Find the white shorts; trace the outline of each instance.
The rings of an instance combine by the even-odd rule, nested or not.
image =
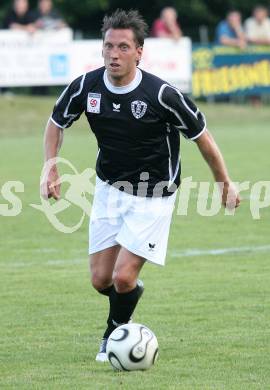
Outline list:
[[[170,225],[176,196],[176,192],[172,195],[168,197],[158,198],[150,198],[134,196],[121,191],[102,181],[97,176],[95,192],[89,227],[89,255],[105,249],[119,244],[131,252],[144,258],[149,261],[159,265],[164,265],[165,261]]]

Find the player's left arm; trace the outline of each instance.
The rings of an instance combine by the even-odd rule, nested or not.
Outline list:
[[[230,209],[240,206],[240,197],[238,192],[231,180],[229,176],[227,168],[223,157],[214,139],[208,130],[206,130],[197,138],[195,140],[200,151],[200,152],[208,164],[212,172],[215,179],[220,185],[222,196],[222,204]]]
[[[207,129],[205,117],[193,101],[183,94],[176,88],[166,84],[161,87],[159,94],[159,101],[165,112],[166,113],[165,120],[178,128],[185,138],[196,142],[202,155],[207,162],[213,174],[215,179],[220,185],[222,196],[222,201],[223,205],[229,208],[239,207],[240,201],[239,195],[230,178],[222,155],[218,147],[213,138]]]

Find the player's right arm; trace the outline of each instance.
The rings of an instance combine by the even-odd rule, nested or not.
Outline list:
[[[45,159],[41,183],[41,196],[46,199],[52,197],[57,200],[60,198],[60,180],[57,168],[56,159],[62,143],[64,130],[72,125],[72,123],[78,119],[84,109],[82,102],[83,100],[83,92],[85,75],[83,75],[74,80],[61,94],[56,103],[51,117],[48,122],[44,136],[44,153]]]
[[[50,120],[49,120],[45,130],[44,139],[44,154],[45,160],[44,162],[43,173],[41,181],[41,194],[43,198],[47,199],[52,197],[57,201],[60,197],[60,186],[58,170],[57,169],[56,158],[61,147],[63,140],[63,129],[59,127],[54,123]]]

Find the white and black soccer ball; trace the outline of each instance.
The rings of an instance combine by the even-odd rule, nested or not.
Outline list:
[[[113,331],[110,336],[107,343],[106,352],[109,360],[114,369],[123,371],[144,370],[148,369],[156,362],[158,355],[158,343],[155,334],[148,328],[144,325],[136,323],[131,323],[129,324],[125,324],[120,326]]]

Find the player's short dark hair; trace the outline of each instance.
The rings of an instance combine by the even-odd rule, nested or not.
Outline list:
[[[134,34],[135,42],[140,46],[144,46],[144,40],[147,34],[148,28],[146,23],[143,18],[137,10],[132,10],[126,11],[121,9],[117,9],[114,13],[109,16],[106,14],[103,20],[103,24],[101,29],[103,41],[107,31],[110,29],[131,29]]]

